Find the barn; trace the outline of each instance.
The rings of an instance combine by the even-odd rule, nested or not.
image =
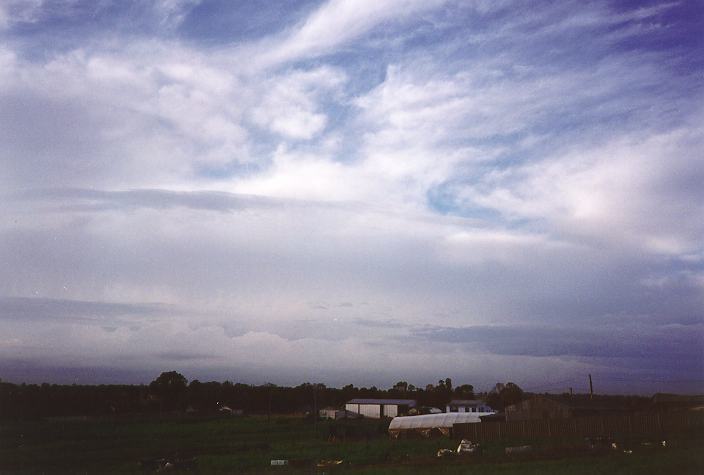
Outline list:
[[[346,403],[345,410],[356,413],[368,418],[374,418],[379,419],[385,417],[394,417],[407,414],[410,409],[416,407],[416,401],[408,399],[352,399]]]

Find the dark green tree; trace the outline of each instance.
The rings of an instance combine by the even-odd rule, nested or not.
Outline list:
[[[487,402],[489,406],[496,410],[503,410],[508,406],[518,403],[523,399],[523,391],[517,384],[510,382],[505,384],[499,383],[490,392],[487,398]]]
[[[175,410],[179,404],[183,399],[188,386],[188,380],[182,375],[174,370],[167,372],[162,372],[160,376],[150,383],[149,388],[152,393],[160,399],[162,409]]]
[[[457,397],[461,399],[474,399],[474,389],[473,385],[469,384],[463,384],[454,388],[454,392]]]

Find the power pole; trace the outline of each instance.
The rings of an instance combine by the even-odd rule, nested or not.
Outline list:
[[[573,389],[571,386],[569,389],[570,397],[574,396],[573,395]]]
[[[589,375],[589,379],[590,395],[590,399],[593,399],[593,392],[592,377],[590,373]]]

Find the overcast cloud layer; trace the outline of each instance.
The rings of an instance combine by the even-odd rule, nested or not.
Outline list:
[[[700,2],[522,2],[415,0],[337,0],[304,2],[0,0],[0,378],[15,381],[88,382],[147,382],[163,370],[178,369],[191,378],[296,384],[305,381],[387,387],[401,379],[421,385],[447,377],[485,389],[508,379],[531,390],[584,390],[590,373],[599,392],[704,391],[704,8]]]

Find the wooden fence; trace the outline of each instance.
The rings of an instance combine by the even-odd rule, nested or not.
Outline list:
[[[695,432],[704,435],[704,413],[700,411],[681,411],[683,412],[625,414],[559,419],[534,420],[503,422],[461,423],[453,425],[453,437],[480,442],[508,439],[520,439],[527,440],[561,438],[602,437],[616,438],[638,436],[651,436],[664,437],[681,432]]]

